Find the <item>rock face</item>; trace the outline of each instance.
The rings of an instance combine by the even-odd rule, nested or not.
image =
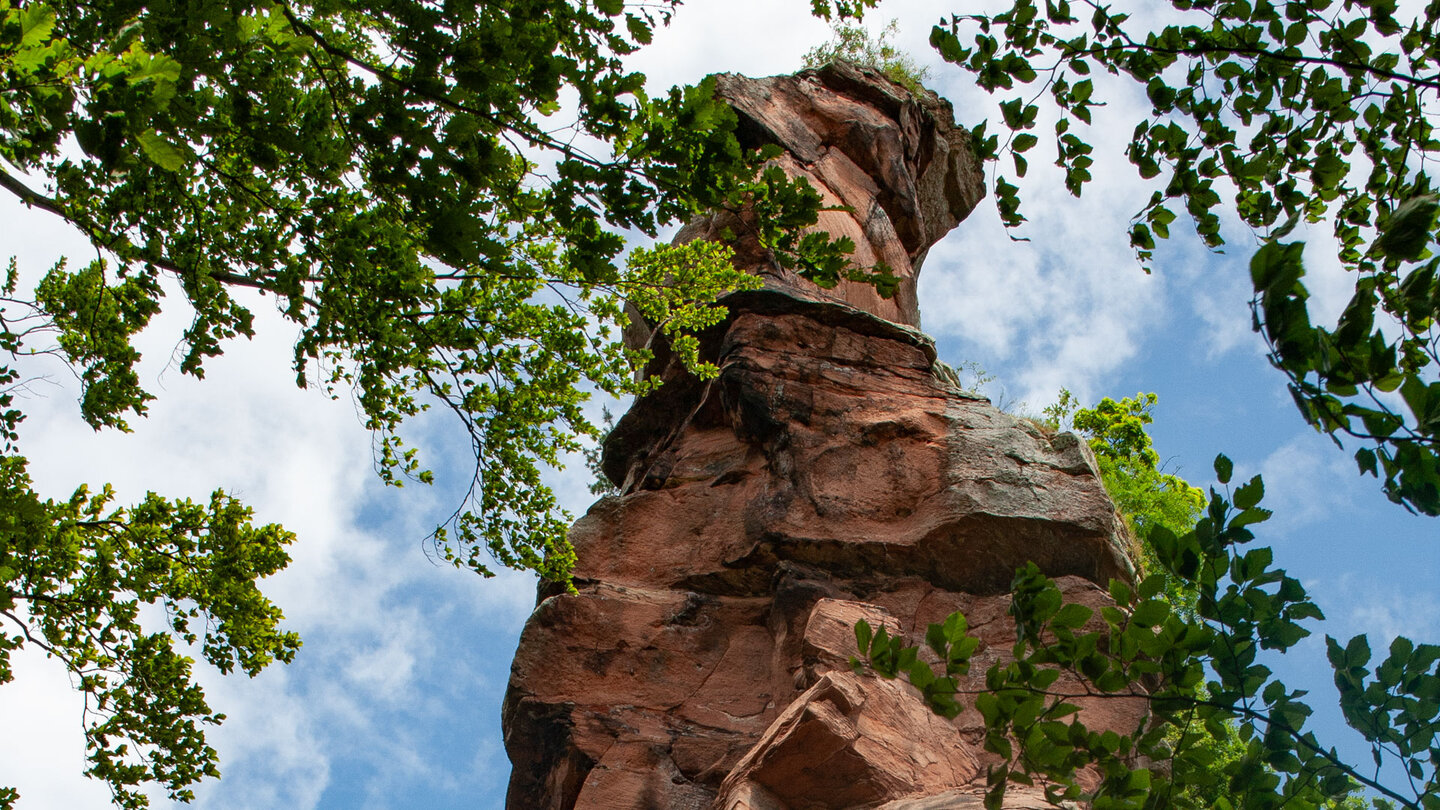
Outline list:
[[[717,77],[717,91],[740,115],[739,138],[748,149],[774,143],[785,151],[776,161],[789,175],[803,177],[823,195],[825,208],[816,227],[837,237],[848,236],[856,244],[855,263],[867,268],[884,262],[901,281],[893,298],[881,298],[869,284],[842,281],[835,289],[823,290],[778,267],[757,243],[744,215],[721,213],[692,222],[678,234],[677,241],[731,235],[737,263],[766,279],[767,287],[818,300],[845,303],[900,324],[919,327],[916,279],[926,252],[972,210],[984,194],[983,174],[966,131],[955,126],[950,104],[929,93],[919,97],[873,73],[836,63],[820,70],[759,80],[727,74]]]
[[[978,165],[943,101],[920,100],[874,74],[842,66],[763,80],[723,77],[720,92],[740,111],[748,137],[785,146],[781,162],[851,209],[827,213],[821,228],[855,235],[863,263],[883,259],[907,282],[893,302],[861,287],[822,291],[776,269],[755,245],[739,244],[740,260],[767,279],[767,288],[726,298],[730,318],[702,336],[702,354],[722,369],[715,380],[699,382],[661,350],[651,368],[665,383],[623,417],[605,444],[604,469],[624,494],[600,500],[574,527],[576,595],[545,591],[520,640],[504,710],[505,743],[513,764],[507,807],[513,810],[705,810],[978,809],[990,756],[979,747],[984,723],[972,709],[950,722],[931,713],[910,686],[848,671],[859,618],[919,641],[927,626],[959,608],[982,641],[970,689],[982,686],[984,668],[1014,643],[1006,590],[1016,567],[1031,559],[1060,581],[1069,598],[1098,607],[1108,598],[1100,586],[1131,571],[1116,518],[1084,444],[1069,434],[1049,435],[952,386],[917,324],[913,281],[927,248],[968,213],[981,193]],[[1085,708],[1091,725],[1134,730],[1139,712],[1112,704]],[[681,238],[712,237],[737,224],[715,217],[689,226]],[[1007,807],[1044,807],[1040,793],[1014,792]]]

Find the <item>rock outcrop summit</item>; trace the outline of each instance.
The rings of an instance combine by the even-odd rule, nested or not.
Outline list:
[[[815,185],[838,210],[826,211],[817,227],[855,239],[858,263],[886,262],[903,282],[893,300],[855,283],[824,291],[781,269],[746,234],[744,217],[717,215],[688,225],[680,240],[734,234],[738,263],[765,278],[765,288],[726,297],[728,319],[702,336],[702,355],[720,367],[719,378],[700,382],[661,349],[649,368],[664,384],[623,416],[604,445],[604,472],[622,491],[595,504],[570,532],[578,555],[575,595],[544,589],[519,643],[504,709],[505,744],[513,764],[507,807],[513,810],[796,810],[980,808],[989,755],[982,750],[983,722],[972,710],[951,721],[933,715],[909,684],[850,672],[855,622],[862,618],[918,642],[928,624],[962,609],[982,643],[971,688],[982,686],[985,664],[1006,653],[1014,638],[1006,591],[1016,568],[1032,559],[1077,602],[1103,605],[1107,580],[1131,575],[1122,530],[1085,444],[1069,434],[1049,434],[958,388],[919,327],[915,281],[927,250],[969,213],[984,193],[980,165],[945,101],[915,96],[870,70],[835,65],[767,80],[720,76],[718,93],[739,112],[744,140],[782,146],[781,166]],[[1007,807],[1044,807],[1038,794],[1012,791]],[[1111,724],[1133,728],[1137,718],[1116,716]]]

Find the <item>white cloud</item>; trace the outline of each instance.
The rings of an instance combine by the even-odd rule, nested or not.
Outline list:
[[[1158,328],[1168,289],[1176,284],[1166,266],[1147,276],[1137,264],[1126,234],[1130,216],[1140,209],[1149,194],[1112,140],[1103,137],[1106,120],[1140,114],[1139,101],[1116,87],[1109,109],[1100,111],[1091,139],[1095,145],[1095,179],[1077,200],[1064,189],[1062,173],[1042,156],[1050,146],[1036,147],[1027,176],[1021,183],[1022,211],[1029,220],[1013,233],[1004,232],[991,199],[984,200],[973,214],[931,252],[921,273],[922,302],[943,302],[921,308],[924,327],[935,335],[953,338],[1006,367],[1003,383],[1016,399],[1047,403],[1063,385],[1085,400],[1111,373],[1142,350],[1145,332]],[[963,85],[957,70],[943,70],[940,85],[955,102],[961,125],[972,125],[982,118],[998,121],[997,101]],[[1037,130],[1044,133],[1054,122],[1040,121]],[[1014,180],[1007,163],[1002,170]],[[1033,241],[1012,241],[1012,236]]]
[[[332,778],[323,729],[316,722],[314,707],[308,697],[300,693],[289,672],[277,667],[252,680],[213,678],[207,686],[213,706],[226,706],[231,718],[208,736],[221,755],[222,780],[203,783],[197,791],[195,806],[261,810],[278,807],[310,808],[315,806]]]
[[[56,364],[44,369],[56,382],[25,403],[29,419],[22,425],[22,446],[30,459],[37,487],[51,497],[66,497],[79,483],[114,483],[121,505],[152,491],[203,500],[218,485],[253,507],[257,522],[279,522],[298,534],[290,568],[264,584],[265,590],[287,613],[286,627],[299,631],[308,643],[290,669],[277,664],[257,678],[222,677],[202,665],[199,676],[214,708],[230,718],[209,736],[221,754],[226,780],[199,786],[199,807],[316,807],[341,761],[354,761],[360,748],[384,753],[376,779],[389,767],[411,772],[424,765],[424,737],[386,729],[389,712],[434,709],[418,680],[443,668],[454,652],[440,649],[430,631],[458,609],[467,616],[502,615],[505,634],[515,634],[534,597],[522,574],[498,579],[504,586],[492,590],[471,574],[430,565],[418,541],[441,515],[438,497],[424,489],[386,490],[373,481],[371,443],[350,402],[295,388],[289,364],[293,331],[263,298],[254,300],[259,336],[235,342],[208,364],[204,382],[180,374],[170,357],[187,317],[177,295],[170,295],[166,312],[141,336],[141,379],[157,396],[147,419],[131,419],[135,433],[93,432],[78,419],[74,377]],[[56,662],[18,655],[16,681],[0,689],[0,710],[10,727],[31,730],[0,738],[0,783],[21,789],[22,807],[103,806],[109,798],[103,785],[84,779],[79,699]],[[47,268],[59,250],[85,255],[52,220],[2,201],[0,217],[32,223],[23,240],[5,240],[27,271]],[[363,507],[383,506],[381,526],[360,526]],[[484,703],[496,712],[503,683],[490,683]]]
[[[109,792],[101,783],[77,778],[85,767],[83,738],[81,728],[81,705],[76,699],[63,665],[32,648],[12,655],[15,681],[0,688],[0,717],[4,717],[7,733],[0,735],[0,785],[17,788],[21,795],[20,807],[105,807],[110,801]]]
[[[1338,243],[1334,237],[1331,223],[1327,221],[1299,228],[1292,235],[1293,241],[1305,241],[1303,260],[1306,272],[1303,281],[1310,296],[1307,302],[1312,323],[1319,325],[1333,326],[1354,294],[1355,288],[1355,275],[1344,269],[1338,260]]]
[[[1311,431],[1298,435],[1268,454],[1258,465],[1266,488],[1264,506],[1275,512],[1275,517],[1265,525],[1268,532],[1283,534],[1293,533],[1355,508],[1356,502],[1352,489],[1356,475],[1353,461],[1325,438]],[[1235,479],[1238,484],[1249,477],[1237,472]]]
[[[1386,650],[1393,639],[1402,636],[1418,642],[1429,642],[1440,637],[1440,599],[1433,593],[1417,593],[1412,590],[1401,590],[1389,583],[1367,580],[1363,582],[1347,579],[1341,582],[1345,601],[1350,603],[1349,610],[1338,615],[1332,611],[1329,618],[1337,625],[1332,634],[1344,638],[1363,633],[1369,635],[1372,648],[1378,652]]]
[[[813,17],[806,3],[777,3],[772,0],[728,0],[723,3],[689,3],[680,8],[669,26],[655,30],[653,43],[627,59],[627,66],[646,74],[650,93],[663,92],[673,85],[694,83],[713,72],[729,72],[752,76],[766,76],[793,72],[801,67],[803,52],[828,40],[829,30],[825,23]]]

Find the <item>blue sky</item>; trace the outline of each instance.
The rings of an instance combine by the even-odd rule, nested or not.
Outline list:
[[[181,376],[170,359],[186,317],[171,310],[143,335],[143,378],[160,398],[134,434],[93,434],[79,420],[73,376],[59,365],[39,366],[22,438],[42,492],[63,498],[79,483],[115,482],[123,502],[153,491],[199,498],[222,486],[252,504],[260,521],[282,523],[300,535],[291,567],[266,587],[307,642],[297,661],[252,679],[205,676],[213,705],[231,718],[210,738],[222,755],[223,780],[201,786],[196,806],[220,808],[486,808],[502,806],[508,767],[500,740],[498,710],[518,632],[533,603],[533,579],[507,571],[489,580],[434,564],[421,538],[456,505],[445,475],[465,446],[441,421],[416,427],[442,478],[437,488],[385,489],[372,474],[371,443],[349,402],[294,388],[288,367],[292,330],[276,316],[262,318],[260,336],[213,362],[203,383]],[[1097,181],[1076,201],[1037,158],[1023,190],[1030,221],[1012,242],[988,200],[927,258],[921,281],[922,322],[952,365],[975,360],[996,378],[986,393],[1011,408],[1037,412],[1067,386],[1084,402],[1154,390],[1160,397],[1153,433],[1170,470],[1208,487],[1215,453],[1231,455],[1240,478],[1263,472],[1274,519],[1257,533],[1276,549],[1276,562],[1303,580],[1329,617],[1323,631],[1342,638],[1368,631],[1377,650],[1398,632],[1418,641],[1440,641],[1440,541],[1435,520],[1413,517],[1387,502],[1373,479],[1360,479],[1349,457],[1304,425],[1249,326],[1247,261],[1255,239],[1233,226],[1226,254],[1209,253],[1184,228],[1157,252],[1153,275],[1141,272],[1126,243],[1124,224],[1149,196],[1120,151],[1144,99],[1100,86],[1110,104],[1096,115]],[[657,90],[719,71],[766,75],[796,70],[803,52],[828,36],[802,2],[693,0],[635,61]],[[79,703],[56,662],[28,654],[18,660],[16,683],[0,688],[0,714],[15,733],[0,735],[0,783],[21,788],[21,808],[105,805],[105,788],[84,779]],[[877,27],[897,17],[900,43],[933,69],[930,85],[952,100],[963,125],[994,116],[994,101],[934,58],[924,40],[948,3],[888,0],[871,17]],[[62,254],[85,260],[89,250],[51,218],[0,198],[0,255],[15,254],[33,277]],[[1349,297],[1348,283],[1321,232],[1306,235],[1315,307],[1333,316]],[[1317,708],[1334,703],[1318,637],[1275,663],[1291,686],[1310,688]],[[551,477],[568,507],[577,514],[588,505],[587,472],[573,467]],[[1335,711],[1321,711],[1321,738],[1342,744],[1358,762],[1369,754],[1343,741]]]

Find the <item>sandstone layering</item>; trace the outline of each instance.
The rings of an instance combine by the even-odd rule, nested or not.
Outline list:
[[[604,470],[623,493],[596,503],[574,527],[577,595],[545,590],[521,637],[504,709],[505,743],[513,765],[507,806],[513,810],[795,810],[979,808],[989,755],[980,748],[983,724],[972,710],[950,722],[931,713],[909,684],[850,672],[854,623],[861,617],[919,641],[927,625],[960,608],[982,642],[970,688],[982,685],[985,666],[1014,642],[1006,589],[1016,567],[1032,559],[1077,602],[1104,604],[1103,584],[1131,573],[1117,520],[1085,445],[1070,434],[1048,435],[957,389],[918,327],[915,279],[927,249],[969,213],[983,193],[980,169],[947,104],[933,97],[919,99],[874,73],[840,65],[767,80],[721,76],[719,92],[740,113],[745,140],[783,146],[782,165],[849,210],[825,212],[819,227],[855,239],[859,263],[886,262],[904,282],[890,301],[859,284],[824,291],[776,268],[759,246],[746,240],[743,218],[725,215],[690,224],[679,238],[715,238],[733,232],[740,263],[765,278],[766,288],[728,297],[729,319],[703,336],[703,355],[721,367],[719,379],[698,382],[661,349],[649,371],[665,383],[622,418],[605,445]],[[1133,730],[1139,715],[1097,705],[1086,709],[1090,724]],[[1007,808],[1045,807],[1038,793],[1012,790]]]

